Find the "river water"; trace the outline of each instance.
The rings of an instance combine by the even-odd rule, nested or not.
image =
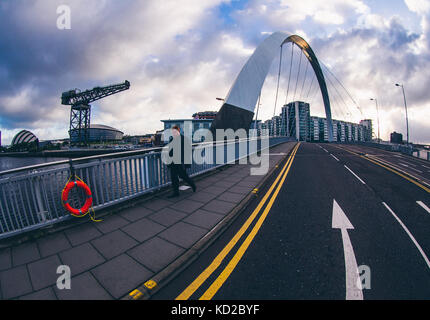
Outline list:
[[[68,158],[54,157],[5,157],[1,156],[0,159],[0,172],[3,171],[21,167],[29,166],[39,164],[56,161],[64,160],[68,160]]]

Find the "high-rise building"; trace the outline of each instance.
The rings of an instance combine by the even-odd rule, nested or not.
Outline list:
[[[403,142],[403,135],[400,133],[398,133],[395,131],[390,134],[390,141],[391,143],[402,144]]]
[[[372,139],[373,133],[372,120],[370,119],[360,120],[360,125],[364,127],[365,128],[364,137],[364,141],[371,141]]]
[[[281,116],[276,116],[272,117],[272,131],[271,135],[273,136],[277,136],[281,135],[281,129],[282,121]]]
[[[311,120],[310,115],[310,108],[309,104],[301,101],[294,101],[282,107],[281,120],[283,129],[280,131],[287,136],[294,137],[300,141],[310,141],[310,124]]]

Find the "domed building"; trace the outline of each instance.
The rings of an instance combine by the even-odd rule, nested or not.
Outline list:
[[[13,146],[23,144],[29,144],[33,142],[38,143],[39,140],[38,139],[33,133],[27,130],[22,130],[16,134],[12,140],[11,146]]]
[[[89,135],[89,143],[99,142],[118,141],[122,140],[124,133],[119,130],[109,126],[100,124],[90,124]],[[78,141],[78,136],[72,131],[70,136],[72,143]]]

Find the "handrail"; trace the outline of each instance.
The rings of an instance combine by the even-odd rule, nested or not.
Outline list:
[[[16,168],[0,171],[0,176],[10,174],[33,170],[39,169],[41,168],[62,165],[68,165],[71,161],[74,163],[91,160],[110,158],[118,158],[124,156],[129,156],[161,151],[165,146],[157,147],[144,149],[110,153],[99,155],[90,156],[75,158],[64,160],[55,161],[34,165]],[[215,141],[196,143],[192,144],[192,147],[222,143],[234,143],[238,140],[231,140],[219,141]],[[239,141],[249,141],[255,139],[255,137],[251,138],[245,139],[239,139]]]
[[[156,191],[171,184],[170,176],[167,165],[163,163],[162,147],[79,158],[71,160],[57,161],[41,165],[30,166],[6,171],[10,173],[52,166],[44,170],[33,170],[24,174],[8,175],[0,178],[0,239],[51,225],[70,218],[70,215],[62,208],[61,191],[74,169],[77,176],[84,180],[91,189],[93,197],[93,209],[97,211],[117,204],[132,200],[147,193]],[[193,162],[188,170],[190,176],[200,175],[235,162],[257,153],[278,144],[290,141],[289,137],[273,137],[265,143],[257,137],[245,139],[229,140],[193,144],[194,148],[205,148],[199,154],[205,161],[200,162],[193,158]],[[79,207],[80,197],[77,192],[68,199],[73,207]],[[216,149],[220,145],[224,151],[219,163]],[[234,145],[234,154],[229,154],[230,145]],[[251,148],[251,142],[257,140],[256,148]],[[101,160],[82,163],[76,163],[95,159]]]

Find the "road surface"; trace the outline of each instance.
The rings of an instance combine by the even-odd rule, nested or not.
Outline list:
[[[224,233],[198,259],[166,286],[154,295],[153,299],[383,299],[430,299],[430,196],[426,182],[430,177],[427,163],[397,154],[359,146],[301,143],[278,169],[265,188],[259,192],[258,197]]]

